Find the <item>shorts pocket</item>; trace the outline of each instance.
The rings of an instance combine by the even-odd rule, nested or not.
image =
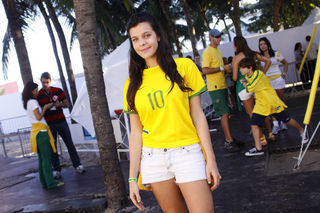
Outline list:
[[[189,152],[196,153],[201,151],[201,147],[199,143],[195,144],[194,144],[187,146],[181,148],[183,149],[187,152]]]
[[[142,159],[147,159],[152,157],[153,155],[153,149],[148,147],[143,147],[142,150]]]

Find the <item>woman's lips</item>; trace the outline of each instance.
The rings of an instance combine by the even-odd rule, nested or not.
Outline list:
[[[150,47],[148,47],[143,49],[139,50],[142,52],[144,52],[150,49]]]

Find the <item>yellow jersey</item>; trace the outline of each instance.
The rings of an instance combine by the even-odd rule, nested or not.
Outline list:
[[[183,92],[176,83],[171,91],[171,82],[165,75],[160,66],[149,68],[143,70],[142,83],[135,96],[135,105],[136,111],[128,111],[127,92],[130,81],[129,77],[125,83],[124,92],[124,111],[127,113],[138,113],[143,128],[142,137],[143,146],[154,148],[171,148],[191,145],[200,142],[196,129],[191,119],[189,99],[206,91],[207,89],[204,81],[196,65],[192,60],[185,58],[174,59],[179,73],[184,80],[185,85],[194,91]]]
[[[217,68],[224,65],[221,52],[220,50],[211,46],[209,46],[203,51],[202,58],[202,67],[215,68]],[[212,91],[227,88],[224,71],[220,71],[220,72],[209,74],[206,75],[207,81],[208,91]]]
[[[255,105],[253,111],[253,113],[259,114],[260,115],[267,116],[274,113],[279,113],[288,107],[281,100],[278,96],[275,90],[272,88],[270,83],[267,77],[261,71],[257,70],[256,70],[249,76],[246,75],[245,78],[247,82],[246,88],[247,92],[254,92],[255,94]]]

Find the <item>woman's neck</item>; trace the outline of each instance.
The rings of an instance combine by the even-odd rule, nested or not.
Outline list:
[[[265,57],[270,58],[270,55],[268,50],[266,50],[265,52],[264,50],[264,55]]]
[[[145,59],[146,64],[148,68],[151,68],[159,65],[159,64],[156,57],[152,57],[152,58]]]

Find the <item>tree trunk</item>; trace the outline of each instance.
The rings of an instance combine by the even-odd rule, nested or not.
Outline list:
[[[207,46],[206,39],[205,41],[205,36],[203,36],[205,35],[201,36],[201,40],[203,45],[203,48],[206,48]]]
[[[70,97],[65,79],[63,72],[63,71],[60,60],[58,54],[56,43],[54,35],[49,18],[41,0],[38,2],[38,6],[45,20],[45,21],[48,31],[51,41],[53,50],[55,57],[59,73],[61,84],[65,93],[67,100],[71,103],[70,98]],[[72,108],[71,104],[69,106],[70,113],[72,109]]]
[[[189,11],[189,7],[186,1],[187,0],[180,0],[180,3],[183,9],[185,16],[187,24],[189,36],[190,36],[190,39],[192,46],[194,56],[197,55],[199,55],[196,45],[196,39],[193,30],[193,23],[191,17],[191,15]]]
[[[103,170],[106,189],[106,194],[108,202],[107,208],[105,212],[116,212],[124,203],[128,201],[126,194],[125,187],[117,155],[116,143],[110,118],[110,114],[105,91],[105,86],[103,78],[102,66],[99,51],[94,0],[74,0],[74,4],[78,35],[83,63],[87,88],[90,102],[90,107],[99,148],[101,161],[101,165]]]
[[[301,24],[301,18],[300,14],[298,10],[299,10],[299,4],[297,0],[295,0],[293,1],[294,5],[294,15],[296,19],[297,26],[301,26],[302,22]]]
[[[165,17],[167,20],[172,31],[174,37],[174,41],[176,45],[178,55],[180,56],[178,57],[183,57],[183,55],[181,51],[182,47],[179,41],[178,36],[177,30],[175,26],[174,20],[172,19],[168,8],[164,0],[160,0],[159,2],[162,9],[163,14],[164,12]]]
[[[280,17],[280,11],[282,3],[282,0],[273,0],[273,8],[274,12],[273,19],[273,31],[275,32],[279,31],[280,27],[279,23]]]
[[[33,81],[33,78],[30,63],[28,56],[28,54],[25,42],[22,29],[22,25],[16,10],[16,4],[15,0],[2,0],[7,17],[10,31],[10,35],[12,36],[15,46],[17,56],[19,64],[21,75],[24,84],[25,86],[27,82]]]
[[[226,31],[228,35],[229,41],[231,42],[232,41],[228,27],[225,21],[225,20],[224,16],[222,19],[225,26]]]
[[[236,34],[237,36],[241,36],[242,34],[241,28],[240,15],[239,0],[235,0],[231,1],[233,2],[233,9],[234,7],[233,13],[231,17],[235,28]]]
[[[45,0],[46,5],[48,10],[50,19],[51,19],[56,31],[57,32],[61,47],[63,55],[66,68],[66,71],[68,76],[68,80],[70,88],[72,99],[72,105],[76,102],[77,97],[77,93],[74,75],[73,72],[72,66],[68,49],[64,33],[62,28],[59,22],[54,9],[52,5],[50,0]],[[71,110],[72,108],[72,106],[71,105]]]

